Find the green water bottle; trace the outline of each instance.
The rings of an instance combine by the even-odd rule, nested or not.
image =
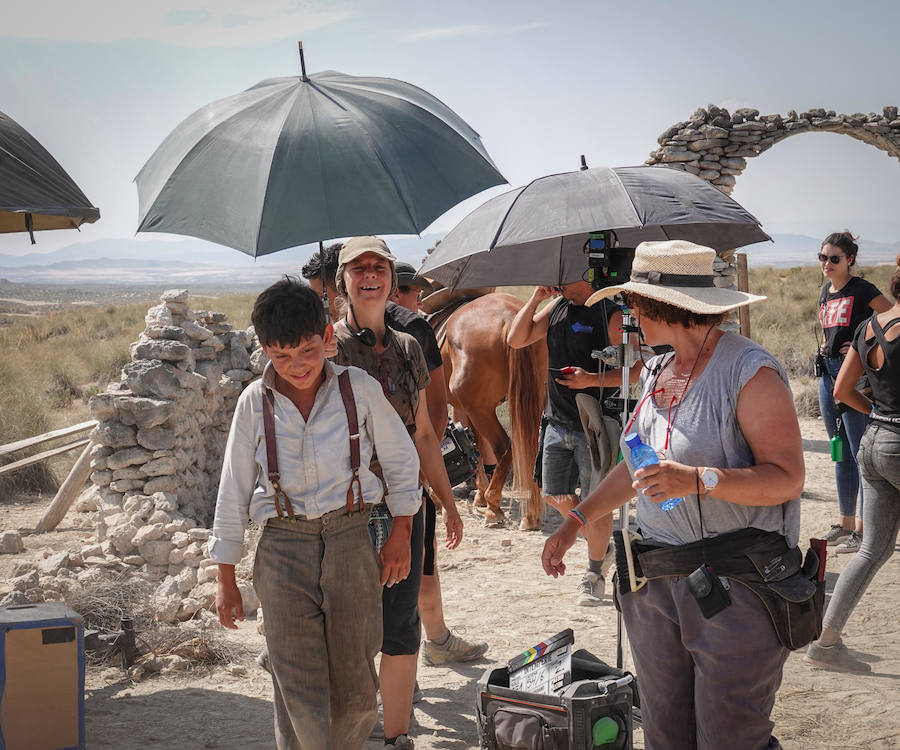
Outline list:
[[[844,442],[840,434],[842,425],[842,421],[840,415],[836,419],[835,431],[833,436],[830,441],[831,460],[834,462],[840,462],[844,460]]]

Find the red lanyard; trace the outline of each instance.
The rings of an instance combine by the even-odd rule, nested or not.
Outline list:
[[[667,421],[664,446],[664,453],[668,451],[670,437],[682,403],[685,397],[690,383],[709,335],[713,327],[710,327],[708,330],[690,371],[683,392],[676,406],[675,404],[676,398],[673,394],[667,412]],[[625,429],[625,433],[627,434],[642,407],[648,398],[658,394],[664,392],[665,388],[658,388],[649,392],[641,399]],[[659,370],[651,387],[655,386],[664,367]],[[673,416],[672,412],[672,408],[675,405],[675,412]]]

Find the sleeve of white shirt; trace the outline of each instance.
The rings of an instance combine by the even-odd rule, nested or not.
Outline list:
[[[258,480],[259,466],[256,460],[257,447],[251,398],[262,396],[259,388],[248,388],[240,397],[235,409],[225,449],[216,505],[212,534],[208,544],[208,551],[211,560],[218,563],[237,564],[242,557],[244,533],[249,517],[249,505]]]
[[[374,444],[387,489],[384,500],[393,516],[407,516],[415,514],[421,505],[421,489],[419,483],[419,460],[413,441],[398,414],[385,397],[380,384],[372,377],[364,373],[364,390],[369,413],[367,424],[369,438]]]

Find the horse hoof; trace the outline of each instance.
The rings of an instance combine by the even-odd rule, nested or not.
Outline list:
[[[524,531],[541,531],[541,524],[539,520],[537,521],[531,520],[526,518],[522,518],[519,525],[519,530]]]
[[[483,493],[479,490],[475,490],[473,502],[475,507],[482,508],[487,507],[487,503],[484,498]]]
[[[478,512],[484,516],[484,523],[485,527],[498,527],[503,525],[505,521],[505,512],[501,509],[491,509],[489,506],[484,508],[479,508]]]

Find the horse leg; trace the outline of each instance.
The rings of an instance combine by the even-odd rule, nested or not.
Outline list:
[[[495,470],[483,493],[485,505],[484,514],[487,524],[501,523],[505,516],[504,512],[501,507],[502,490],[511,465],[512,457],[509,438],[498,420],[494,409],[489,408],[484,412],[469,411],[469,415],[473,425],[482,440],[491,446],[495,455],[500,456]]]

